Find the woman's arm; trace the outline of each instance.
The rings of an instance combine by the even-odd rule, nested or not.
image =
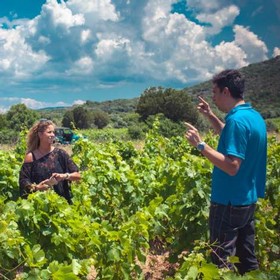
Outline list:
[[[26,197],[29,193],[39,190],[42,191],[48,189],[49,187],[47,184],[48,179],[43,181],[38,184],[34,183],[34,179],[32,177],[32,173],[33,157],[32,153],[28,153],[25,157],[24,162],[21,168],[19,176],[20,196]]]
[[[61,162],[61,165],[64,171],[63,173],[53,173],[52,176],[54,178],[58,181],[65,181],[63,180],[72,181],[79,181],[81,178],[81,176],[77,166],[74,162],[70,156],[65,150],[61,149],[59,154],[60,158],[59,162]]]
[[[30,192],[34,191],[34,189],[35,185],[31,183],[33,183],[31,178],[32,164],[33,161],[31,152],[30,154],[29,152],[25,157],[24,162],[21,167],[19,175],[19,182],[20,192],[20,196],[26,197]]]
[[[58,182],[61,181],[67,180],[70,181],[76,181],[80,180],[81,176],[80,177],[80,172],[76,171],[69,173],[53,173],[51,178],[55,178]]]

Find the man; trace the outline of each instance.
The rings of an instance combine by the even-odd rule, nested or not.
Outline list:
[[[203,115],[207,117],[214,129],[220,136],[217,151],[203,142],[197,129],[186,122],[188,129],[185,136],[191,145],[196,146],[206,158],[213,163],[214,167],[212,178],[211,201],[209,218],[210,240],[213,249],[211,255],[212,261],[220,267],[233,267],[228,261],[228,257],[235,255],[239,258],[240,263],[236,264],[240,275],[252,270],[258,269],[258,262],[255,255],[254,246],[255,233],[254,226],[254,218],[255,204],[259,196],[264,198],[266,173],[267,140],[266,125],[260,114],[253,109],[249,103],[245,103],[243,97],[245,80],[237,70],[226,70],[213,77],[213,100],[218,109],[226,113],[225,124],[213,113],[209,105],[203,98],[199,97],[200,101],[198,109]]]

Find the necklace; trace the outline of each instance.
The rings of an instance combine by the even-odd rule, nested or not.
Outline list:
[[[37,151],[40,158],[45,156],[47,154],[51,152],[52,150],[52,148],[47,151],[48,152],[43,152],[38,148],[37,147]]]

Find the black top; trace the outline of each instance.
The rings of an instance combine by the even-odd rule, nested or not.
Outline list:
[[[33,162],[27,163],[23,163],[20,172],[19,180],[20,190],[20,195],[23,197],[27,197],[30,192],[29,186],[33,183],[39,184],[41,182],[51,177],[52,173],[67,173],[78,172],[78,168],[67,153],[63,149],[54,148],[54,150],[37,160],[35,158],[33,152]],[[68,181],[64,180],[59,182],[58,184],[53,187],[56,193],[66,198],[69,203],[71,203],[71,190]]]

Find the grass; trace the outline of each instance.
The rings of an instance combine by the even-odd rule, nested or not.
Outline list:
[[[126,128],[105,128],[103,129],[96,129],[80,130],[76,132],[79,134],[81,134],[85,136],[90,140],[88,141],[97,142],[105,142],[111,140],[117,140],[126,141],[130,140],[130,138],[128,134],[128,129]]]
[[[15,147],[15,145],[7,144],[0,144],[0,150],[3,151],[13,151]]]

